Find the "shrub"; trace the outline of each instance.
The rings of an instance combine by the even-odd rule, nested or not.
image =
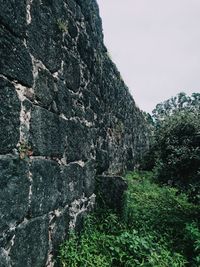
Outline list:
[[[193,266],[200,266],[200,228],[197,223],[198,222],[187,223],[185,230],[185,242],[187,245],[187,252],[186,250],[187,255],[190,259],[192,262]]]
[[[158,125],[154,133],[154,142],[152,155],[155,154],[155,165],[154,170],[158,181],[162,183],[169,184],[175,186],[180,190],[188,193],[191,200],[197,203],[200,199],[200,120],[199,113],[179,111],[168,117]]]

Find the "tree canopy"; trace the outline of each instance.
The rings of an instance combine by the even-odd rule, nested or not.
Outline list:
[[[167,100],[157,105],[153,112],[154,127],[151,148],[146,159],[146,167],[154,169],[157,178],[160,182],[177,186],[181,191],[187,191],[193,201],[200,201],[200,93],[194,93],[190,96],[188,96],[184,93],[179,93],[178,95]]]

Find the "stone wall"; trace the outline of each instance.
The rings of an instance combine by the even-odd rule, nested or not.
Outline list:
[[[68,228],[77,225],[84,213],[92,208],[95,200],[94,189],[94,178],[96,174],[119,174],[129,168],[134,168],[142,154],[148,148],[148,135],[143,117],[140,111],[136,106],[116,67],[112,62],[103,43],[103,36],[97,3],[93,0],[2,0],[0,4],[0,267],[48,267],[53,266],[53,259],[60,243],[66,238]]]

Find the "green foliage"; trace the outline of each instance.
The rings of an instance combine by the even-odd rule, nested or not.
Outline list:
[[[156,157],[155,164],[155,170],[158,180],[165,183],[169,183],[178,187],[179,189],[190,192],[190,196],[195,201],[200,201],[200,186],[199,188],[200,179],[200,114],[191,112],[179,112],[165,119],[155,131],[155,153]]]
[[[32,151],[31,146],[30,146],[25,142],[20,142],[20,144],[18,146],[19,156],[21,160],[28,160],[29,157],[32,156],[33,152]]]
[[[129,267],[136,266],[153,266],[151,267],[160,266],[158,267],[165,266],[182,266],[185,262],[184,258],[180,254],[176,253],[171,253],[163,244],[155,242],[154,237],[150,234],[146,234],[144,237],[135,230],[125,231],[112,240],[112,245],[109,249],[111,253],[112,257],[112,266],[125,266]]]
[[[158,124],[164,120],[165,118],[170,116],[176,113],[181,111],[197,113],[200,109],[200,93],[194,93],[190,96],[186,95],[186,93],[182,92],[181,92],[176,96],[171,98],[161,103],[157,104],[156,108],[153,111],[153,118],[157,125]]]
[[[186,195],[177,195],[177,190],[169,187],[160,187],[153,182],[153,174],[148,172],[136,172],[127,174],[126,178],[129,186],[126,198],[126,207],[124,211],[124,218],[119,217],[110,210],[99,210],[86,218],[84,230],[79,237],[76,233],[71,233],[68,241],[61,245],[59,258],[61,267],[85,267],[90,266],[97,267],[133,267],[137,266],[154,267],[177,267],[190,266],[195,267],[199,266],[200,233],[197,220],[200,209],[199,207],[188,202]]]
[[[57,25],[60,31],[64,33],[67,33],[68,31],[68,23],[67,22],[60,19],[57,20]]]
[[[185,238],[188,245],[188,253],[191,258],[192,258],[193,255],[193,265],[200,266],[200,229],[197,223],[196,222],[192,222],[192,223],[187,224],[185,229],[186,231]]]
[[[109,260],[106,256],[102,254],[100,248],[100,243],[102,239],[103,241],[103,237],[99,232],[95,231],[90,236],[87,232],[88,228],[86,228],[86,232],[82,234],[80,241],[78,237],[72,232],[69,237],[69,240],[64,243],[61,247],[60,252],[60,260],[61,266],[66,267],[79,267],[94,266],[101,267],[106,266],[104,267],[110,266],[110,264]]]
[[[200,93],[194,93],[190,96],[188,96],[182,92],[175,96],[157,105],[153,112],[154,125],[153,134],[151,140],[151,146],[150,150],[145,156],[141,165],[142,169],[150,170],[154,169],[156,175],[159,182],[177,187],[180,191],[187,192],[192,202],[200,203]]]
[[[178,190],[167,186],[161,187],[152,182],[153,178],[152,174],[143,172],[142,175],[139,173],[134,173],[132,180],[129,173],[128,181],[129,185],[129,189],[127,192],[127,205],[125,218],[128,226],[137,230],[142,233],[151,231],[160,239],[161,237],[170,241],[172,246],[182,252],[182,246],[181,246],[184,234],[185,224],[191,222],[192,219],[198,218],[200,210],[199,207],[189,202],[185,194],[177,194]]]

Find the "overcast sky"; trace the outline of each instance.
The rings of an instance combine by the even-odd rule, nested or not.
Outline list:
[[[181,91],[191,94],[193,92],[200,92],[200,0],[97,0],[99,6],[103,24],[104,36],[105,43],[125,82],[139,107],[146,111],[151,112],[157,103],[165,100]]]

